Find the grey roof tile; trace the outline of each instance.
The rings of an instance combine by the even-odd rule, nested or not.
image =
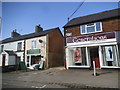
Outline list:
[[[1,41],[1,43],[6,43],[16,41],[27,39],[37,37],[44,36],[50,33],[51,32],[55,31],[56,29],[60,29],[58,27],[56,28],[45,30],[39,33],[32,33],[24,35],[19,36],[14,38],[7,38]]]
[[[71,20],[64,26],[64,28],[72,26],[80,25],[92,22],[99,21],[111,18],[119,17],[120,15],[120,8],[116,9],[111,10],[98,13],[85,16],[78,17]]]

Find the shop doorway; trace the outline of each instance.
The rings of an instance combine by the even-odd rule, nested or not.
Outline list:
[[[33,55],[29,55],[31,56],[27,56],[27,60],[26,64],[27,62],[27,67],[29,67],[35,64],[39,64],[41,60],[42,57],[43,59],[43,56],[39,55],[35,56]]]
[[[90,56],[91,64],[91,68],[93,68],[93,61],[95,61],[95,64],[96,68],[100,68],[99,53],[99,50],[98,49],[100,48],[96,47],[91,47],[90,50]]]
[[[37,55],[39,56],[31,56],[31,65],[35,64],[39,64],[39,63],[41,60],[41,55]]]

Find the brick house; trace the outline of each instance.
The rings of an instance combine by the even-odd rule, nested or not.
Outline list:
[[[120,29],[118,24],[120,23],[120,13],[117,13],[120,11],[119,7],[118,9],[111,10],[98,13],[85,16],[78,17],[71,20],[64,26],[64,30],[66,43],[66,61],[67,69],[72,68],[92,68],[93,66],[93,61],[95,61],[96,67],[97,68],[101,69],[102,68],[120,68]]]

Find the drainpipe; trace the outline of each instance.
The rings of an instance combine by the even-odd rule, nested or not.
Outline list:
[[[46,68],[49,68],[49,35],[47,33],[46,38]]]

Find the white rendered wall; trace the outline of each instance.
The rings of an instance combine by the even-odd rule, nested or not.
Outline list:
[[[3,50],[7,50],[14,51],[17,53],[15,54],[17,54],[17,56],[21,57],[21,61],[23,61],[23,55],[24,51],[23,53],[24,47],[24,40],[19,40],[21,41],[16,41],[3,44],[0,45],[1,48],[1,45],[5,45],[4,46]],[[16,51],[17,51],[17,46],[19,42],[22,42],[22,50],[21,51],[23,52],[17,52]],[[2,66],[2,55],[1,54],[3,53],[0,53],[0,66]],[[7,61],[8,60],[8,56],[6,56]],[[6,62],[6,65],[9,65],[7,63],[9,62]]]
[[[24,40],[20,40],[22,41],[9,42],[9,43],[2,44],[0,45],[4,45],[4,50],[10,50],[17,51],[17,44],[20,42],[22,42],[22,50],[24,50],[24,45],[23,47],[24,43]]]

